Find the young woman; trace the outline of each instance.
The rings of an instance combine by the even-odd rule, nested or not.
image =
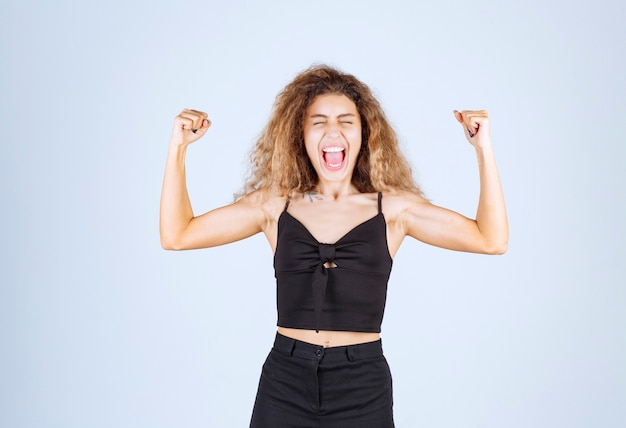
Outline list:
[[[490,254],[504,254],[509,239],[506,210],[491,142],[488,114],[484,111],[454,111],[454,115],[477,154],[481,188],[475,220],[429,203],[414,182],[409,165],[398,149],[397,137],[368,87],[352,76],[326,66],[317,66],[300,73],[277,97],[272,116],[251,154],[252,171],[239,198],[233,203],[195,217],[186,189],[185,156],[187,146],[204,136],[211,124],[206,113],[185,109],[175,118],[162,191],[160,231],[163,248],[178,250],[210,247],[229,243],[263,232],[272,248],[277,281],[278,328],[275,343],[263,367],[250,427],[393,427],[391,376],[381,348],[380,330],[393,258],[406,235],[432,245],[454,250]]]

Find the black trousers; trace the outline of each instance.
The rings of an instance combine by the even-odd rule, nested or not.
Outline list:
[[[381,341],[342,347],[327,348],[296,340],[277,334],[274,345],[263,366],[250,426],[254,428],[390,428],[394,427],[392,407],[392,382],[389,367],[383,354]]]

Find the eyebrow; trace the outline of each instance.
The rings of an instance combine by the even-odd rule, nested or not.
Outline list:
[[[356,117],[356,115],[352,113],[345,113],[337,115],[337,118],[352,117]],[[308,117],[312,119],[315,118],[328,118],[328,116],[323,114],[313,114]]]

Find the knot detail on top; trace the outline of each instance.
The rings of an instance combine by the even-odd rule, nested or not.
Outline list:
[[[312,283],[316,324],[316,331],[319,332],[319,328],[322,311],[322,307],[328,284],[328,273],[325,264],[334,262],[336,252],[336,247],[334,244],[318,243],[318,249],[320,257],[320,262],[315,270]]]
[[[318,248],[320,256],[320,260],[323,264],[327,262],[333,262],[335,258],[336,248],[335,244],[331,244],[319,243]]]

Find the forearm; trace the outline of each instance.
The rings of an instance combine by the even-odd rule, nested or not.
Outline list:
[[[483,148],[476,148],[480,179],[480,191],[479,202],[476,216],[476,220],[480,233],[483,238],[486,252],[496,254],[501,254],[506,251],[508,243],[508,223],[504,198],[501,184],[492,147],[490,146]]]
[[[186,185],[186,179],[185,158],[187,146],[182,146],[170,145],[166,165],[161,197],[160,208],[160,234],[162,246],[167,249],[173,249],[177,247],[177,242],[193,217],[193,212]]]

